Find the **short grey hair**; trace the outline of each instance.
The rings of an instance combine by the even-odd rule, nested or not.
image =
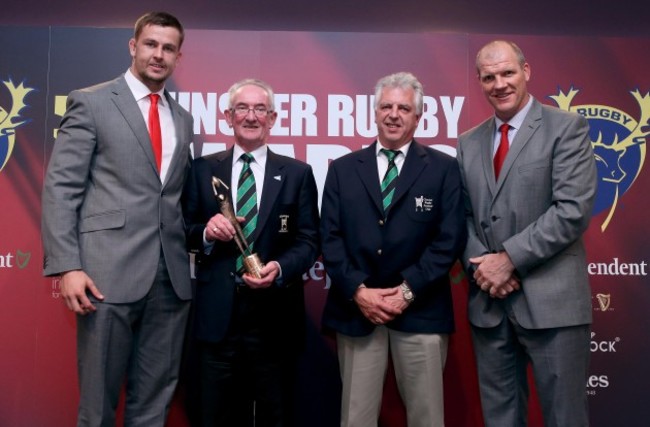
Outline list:
[[[381,78],[377,83],[375,87],[375,96],[374,107],[376,111],[379,107],[379,103],[383,89],[388,87],[405,89],[409,88],[413,89],[415,95],[414,98],[416,114],[421,117],[423,110],[423,86],[413,74],[409,72],[399,72]]]
[[[252,85],[257,86],[261,88],[266,92],[268,99],[268,104],[269,112],[273,112],[275,110],[274,105],[274,95],[273,90],[269,84],[259,79],[252,78],[248,78],[239,81],[233,84],[228,91],[229,97],[229,101],[228,108],[231,109],[234,107],[233,102],[234,96],[237,91],[244,86]]]

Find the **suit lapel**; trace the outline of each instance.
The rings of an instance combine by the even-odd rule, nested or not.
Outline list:
[[[391,206],[395,206],[405,195],[426,166],[428,162],[424,147],[413,140],[410,147],[399,175],[396,186],[395,193],[392,200]]]
[[[493,155],[494,150],[495,121],[493,117],[486,125],[478,136],[478,146],[480,147],[481,157],[483,165],[482,169],[485,177],[485,181],[491,194],[494,194],[496,190],[496,183],[494,169]],[[484,142],[488,140],[488,144]]]
[[[524,119],[520,128],[511,144],[509,151],[502,168],[496,188],[497,193],[503,185],[504,180],[506,179],[514,165],[518,156],[526,145],[530,142],[533,135],[541,123],[541,105],[534,99],[530,110]]]
[[[377,165],[376,152],[376,146],[377,142],[376,141],[368,147],[360,151],[358,159],[359,166],[356,170],[370,198],[378,210],[383,214],[383,209],[379,176]]]
[[[264,227],[277,200],[286,178],[283,170],[284,166],[280,157],[274,153],[269,149],[267,153],[267,158],[265,168],[264,185],[259,209],[256,229],[254,235],[256,239],[260,232]]]
[[[211,162],[211,166],[212,176],[216,177],[222,180],[230,189],[229,196],[231,196],[232,192],[232,185],[231,181],[232,177],[233,153],[233,147],[227,150],[214,155],[215,162]],[[234,201],[230,201],[233,203],[234,207]]]
[[[156,176],[159,176],[153,152],[149,134],[138,105],[123,76],[115,80],[112,99],[115,104],[134,134],[138,143],[141,147],[148,159],[151,167]]]
[[[185,128],[186,124],[182,119],[182,117],[179,113],[178,108],[180,108],[171,98],[166,89],[165,94],[166,101],[169,106],[174,124],[175,133],[177,142],[174,149],[168,171],[167,170],[166,179],[164,185],[169,181],[174,171],[185,159],[181,157],[181,152],[183,151],[184,137],[187,133]]]

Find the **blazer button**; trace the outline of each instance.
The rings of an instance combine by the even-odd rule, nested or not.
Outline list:
[[[384,220],[382,219],[381,218],[378,222],[379,225],[382,226],[385,224]]]
[[[160,224],[160,228],[161,230],[164,229],[164,224],[162,221]]]
[[[378,249],[377,251],[377,255],[382,255],[382,249]]]
[[[495,222],[499,219],[497,216],[493,215],[491,218],[492,221]]]

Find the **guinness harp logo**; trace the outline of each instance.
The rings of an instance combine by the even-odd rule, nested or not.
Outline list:
[[[611,294],[606,294],[598,293],[600,294],[596,294],[596,298],[599,304],[601,312],[602,311],[606,311],[609,309],[611,301]]]

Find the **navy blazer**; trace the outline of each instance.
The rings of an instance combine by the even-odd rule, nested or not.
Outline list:
[[[466,238],[460,172],[455,158],[412,141],[398,180],[392,204],[387,215],[383,212],[376,156],[376,142],[367,148],[347,155],[332,162],[328,171],[322,203],[321,220],[322,251],[326,269],[332,281],[323,316],[323,327],[351,336],[363,336],[371,333],[375,326],[363,316],[352,296],[362,282],[369,287],[386,288],[395,286],[406,280],[415,294],[415,301],[398,317],[385,326],[395,330],[417,333],[451,333],[454,328],[450,283],[448,274],[451,267],[462,252]]]
[[[256,315],[266,319],[263,332],[280,345],[286,345],[292,348],[303,341],[305,316],[302,274],[312,266],[317,257],[319,248],[317,190],[311,167],[304,163],[288,157],[278,155],[269,150],[265,169],[264,186],[258,214],[258,222],[254,235],[255,241],[254,250],[264,262],[274,260],[279,262],[283,274],[281,284],[275,283],[271,288],[246,291],[259,302]],[[195,303],[194,335],[199,339],[211,342],[218,342],[224,337],[229,327],[236,290],[236,259],[240,253],[234,241],[224,242],[216,241],[209,255],[204,253],[203,240],[203,231],[208,220],[221,210],[215,198],[211,184],[212,175],[219,178],[230,187],[233,161],[233,149],[222,152],[195,159],[185,190],[183,204],[189,248],[195,254],[196,276],[197,281]]]

